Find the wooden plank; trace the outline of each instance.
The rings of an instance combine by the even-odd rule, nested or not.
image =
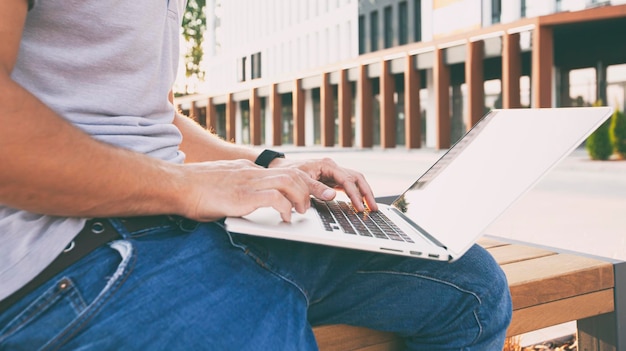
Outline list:
[[[597,291],[612,288],[614,285],[613,268],[612,264],[591,258],[566,254],[559,254],[540,258],[503,265],[502,267],[507,277],[512,297],[514,310]]]
[[[399,339],[391,333],[382,332],[360,327],[345,325],[328,325],[316,327],[313,330],[317,341],[321,351],[343,351],[350,350],[373,351],[387,351],[400,350]]]
[[[614,311],[614,292],[612,288],[588,294],[577,296],[562,300],[521,309],[514,310],[511,324],[507,332],[507,336],[512,336],[567,322],[610,312]]]
[[[510,244],[500,241],[499,240],[485,237],[482,237],[478,239],[477,244],[481,246],[486,249],[488,249],[494,247],[500,246],[511,245]]]
[[[487,249],[488,251],[500,265],[504,265],[527,260],[539,258],[558,254],[552,251],[543,249],[537,247],[521,245],[507,245],[505,246],[499,246]]]

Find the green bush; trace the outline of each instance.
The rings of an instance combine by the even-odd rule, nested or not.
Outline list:
[[[613,145],[612,145],[609,131],[611,122],[611,118],[604,123],[595,131],[588,137],[586,141],[585,146],[592,160],[608,160],[613,153]]]
[[[623,158],[626,158],[626,117],[623,111],[616,110],[611,118],[611,122],[609,131],[611,143],[613,146],[615,152]]]

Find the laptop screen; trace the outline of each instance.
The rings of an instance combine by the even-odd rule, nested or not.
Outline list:
[[[599,126],[611,116],[612,109],[608,107],[591,108],[523,109],[492,110],[393,203],[394,207],[455,254],[464,253],[492,222],[546,174],[549,170],[581,144]]]

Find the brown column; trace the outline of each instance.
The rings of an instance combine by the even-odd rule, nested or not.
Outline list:
[[[250,140],[252,145],[261,145],[261,106],[260,99],[257,93],[257,88],[252,88],[250,94],[249,106],[250,110]]]
[[[335,142],[334,138],[335,130],[335,125],[333,109],[333,93],[328,72],[322,74],[322,81],[320,89],[320,97],[321,119],[320,128],[321,126],[321,144],[324,146],[334,146]]]
[[[192,100],[189,114],[192,119],[198,123],[200,123],[200,116],[199,109],[197,106],[197,102]]]
[[[437,138],[435,145],[436,149],[446,149],[450,147],[451,139],[450,91],[450,69],[444,61],[444,49],[436,48],[434,53],[435,57],[433,71],[434,79],[435,101],[435,106]]]
[[[467,45],[467,58],[465,64],[465,76],[468,92],[468,103],[466,119],[465,123],[467,131],[476,124],[484,114],[485,99],[484,94],[484,70],[483,66],[484,54],[484,42],[480,40],[478,41],[470,41]]]
[[[391,62],[383,60],[381,63],[380,84],[381,117],[380,119],[381,145],[382,148],[392,148],[396,146],[396,117],[394,100],[393,98],[395,85],[394,78],[390,70]]]
[[[406,148],[421,148],[421,117],[419,91],[420,91],[420,78],[419,71],[415,68],[414,61],[414,57],[407,55],[406,60],[406,64],[404,77],[405,101],[405,132]]]
[[[340,74],[338,86],[339,132],[338,134],[339,138],[338,142],[341,147],[352,147],[352,107],[351,109],[352,101],[352,91],[350,83],[348,79],[348,71],[345,69],[339,72]]]
[[[292,104],[294,124],[294,146],[305,146],[305,96],[304,91],[302,88],[302,83],[301,79],[296,79],[294,82],[293,97]]]
[[[540,108],[547,108],[552,106],[552,72],[554,61],[553,38],[553,32],[552,27],[538,26],[533,30],[532,65],[532,79],[533,107]]]
[[[233,94],[228,94],[226,105],[226,140],[233,142],[235,142],[236,134],[236,120],[235,116],[236,112],[236,103],[233,99]]]
[[[282,143],[282,107],[280,94],[278,92],[277,88],[277,84],[271,84],[270,89],[269,102],[272,119],[272,146],[280,146]]]
[[[209,97],[207,101],[206,113],[207,129],[212,132],[214,133],[216,132],[217,122],[217,113],[215,105],[213,102],[213,98]]]
[[[373,96],[372,83],[367,74],[367,66],[362,64],[359,68],[359,75],[357,83],[358,84],[357,91],[357,103],[359,104],[360,110],[359,123],[361,127],[360,133],[361,143],[362,143],[361,147],[365,148],[369,148],[373,146],[373,116],[372,106]]]
[[[502,90],[503,108],[520,108],[521,106],[520,86],[521,70],[521,59],[520,34],[518,33],[511,34],[505,33],[503,36],[502,61]]]

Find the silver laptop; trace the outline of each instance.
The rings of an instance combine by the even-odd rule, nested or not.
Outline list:
[[[232,232],[334,246],[446,261],[458,259],[473,245],[487,227],[561,160],[582,144],[590,134],[612,115],[611,107],[581,108],[509,109],[491,111],[412,185],[390,205],[379,204],[379,212],[355,213],[347,200],[324,202],[312,198],[312,207],[304,214],[294,213],[290,223],[283,222],[278,212],[270,208],[261,208],[246,216],[226,219],[227,229]]]

